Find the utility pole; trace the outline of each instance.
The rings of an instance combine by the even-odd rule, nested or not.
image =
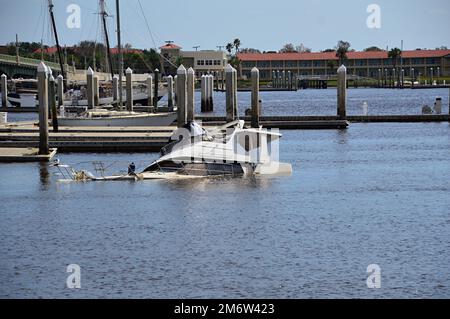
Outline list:
[[[199,51],[197,50],[201,47],[199,46],[193,46],[193,49],[195,49],[195,51]]]
[[[119,0],[116,0],[116,5],[117,25],[117,37],[118,43],[119,63],[119,101],[118,105],[121,110],[123,106],[123,99],[122,84],[123,72],[124,66],[122,49],[121,45],[121,41],[120,20],[120,7]]]

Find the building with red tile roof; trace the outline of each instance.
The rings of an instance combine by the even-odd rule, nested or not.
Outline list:
[[[261,78],[265,80],[271,80],[273,71],[291,71],[293,74],[305,76],[318,76],[331,74],[335,74],[338,62],[335,52],[317,52],[313,53],[250,53],[238,54],[238,57],[241,62],[240,70],[242,75],[249,76],[250,72],[253,67],[259,67]],[[416,50],[412,51],[403,51],[401,66],[399,61],[397,67],[398,69],[402,68],[407,76],[419,75],[426,76],[450,76],[450,50]],[[392,72],[394,64],[387,51],[371,51],[367,52],[350,52],[347,54],[348,58],[344,63],[347,67],[348,73],[364,77],[369,77],[376,78],[386,72]]]

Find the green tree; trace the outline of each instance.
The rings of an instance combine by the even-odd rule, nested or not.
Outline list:
[[[232,43],[228,43],[226,46],[226,48],[227,52],[231,55],[232,53],[233,48],[234,50],[234,45]]]
[[[241,45],[241,43],[240,39],[236,38],[233,42],[234,47],[236,51],[236,53],[239,53],[239,49]]]
[[[291,43],[287,43],[289,44],[285,44],[281,50],[280,49],[279,53],[293,53],[297,52],[295,46]]]
[[[340,40],[337,45],[336,48],[336,56],[339,60],[339,64],[342,65],[347,58],[347,53],[349,52],[351,45],[349,42],[344,41]]]
[[[397,67],[400,56],[401,58],[402,52],[399,48],[393,48],[388,52],[388,56],[392,61],[393,68],[396,70],[397,80],[397,84],[399,87],[400,83],[400,73]]]

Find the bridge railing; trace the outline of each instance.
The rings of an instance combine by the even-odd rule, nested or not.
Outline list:
[[[42,61],[40,60],[22,57],[19,57],[19,65],[21,64],[25,65],[36,66]],[[16,56],[1,54],[0,55],[0,61],[10,62],[12,63],[16,63]],[[51,62],[47,61],[44,61],[45,64],[53,69],[59,69],[60,67],[58,63]]]

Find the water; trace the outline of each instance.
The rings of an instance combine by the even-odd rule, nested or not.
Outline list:
[[[292,177],[276,178],[227,179],[177,182],[58,183],[55,171],[44,164],[0,164],[1,185],[0,230],[0,297],[47,298],[223,298],[390,298],[450,298],[450,253],[449,249],[450,219],[450,127],[448,123],[408,124],[384,124],[352,124],[347,131],[285,131],[281,146],[281,160],[292,163],[294,171]],[[124,169],[131,159],[141,166],[156,158],[157,154],[62,154],[58,156],[65,164],[101,160]],[[372,291],[366,287],[366,269],[369,264],[378,264],[382,271],[382,289]],[[68,264],[80,264],[82,290],[65,289]]]
[[[443,100],[443,113],[447,113],[448,109],[449,89],[400,90],[384,89],[350,89],[348,92],[348,105],[347,109],[348,115],[363,115],[363,106],[364,102],[368,102],[368,115],[416,115],[422,113],[422,107],[426,105],[433,107],[436,98],[441,97]],[[310,115],[331,116],[336,115],[337,110],[336,103],[336,88],[325,90],[302,90],[295,92],[261,92],[262,108],[263,115],[306,115]],[[225,116],[225,94],[216,92],[214,96],[215,100],[214,112],[205,114],[206,115]],[[239,110],[242,117],[245,113],[245,110],[250,108],[250,103],[251,93],[247,92],[238,92],[238,96]],[[8,122],[23,120],[37,120],[37,114],[15,114],[11,113],[8,116]],[[200,114],[200,92],[196,92],[196,114]]]

